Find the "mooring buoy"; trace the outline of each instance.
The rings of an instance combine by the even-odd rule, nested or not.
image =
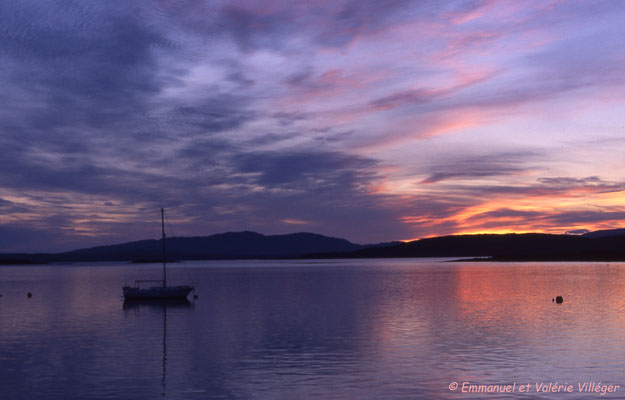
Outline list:
[[[558,296],[555,298],[555,302],[558,304],[564,303],[563,302],[563,298],[562,296]]]
[[[32,297],[32,293],[30,292],[28,292],[27,295],[28,298],[31,298]]]

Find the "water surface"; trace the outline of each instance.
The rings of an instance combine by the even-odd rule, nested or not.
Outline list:
[[[569,399],[594,398],[623,398],[625,391],[625,263],[459,263],[413,260],[267,261],[190,262],[172,265],[169,279],[185,283],[190,279],[197,285],[198,299],[189,304],[124,306],[120,290],[126,280],[159,278],[159,265],[101,264],[0,267],[0,391],[6,399],[107,399],[120,398],[149,399],[354,399],[515,398],[521,394],[464,394],[449,390],[450,383],[503,384],[531,384],[532,390],[524,398],[550,397],[535,391],[535,382],[575,384],[575,391],[552,396]],[[601,396],[578,392],[577,383],[588,381],[622,386],[616,393]],[[565,297],[562,306],[551,302],[557,294]]]

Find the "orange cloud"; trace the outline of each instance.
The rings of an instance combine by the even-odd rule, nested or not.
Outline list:
[[[558,233],[579,229],[595,230],[612,228],[625,218],[625,190],[592,178],[576,180],[555,178],[535,187],[528,187],[524,190],[489,194],[480,196],[478,187],[471,196],[473,203],[456,209],[450,207],[446,214],[405,215],[399,218],[401,222],[427,232],[427,236],[434,236],[444,234],[459,234],[527,232]],[[441,193],[447,185],[439,185],[430,191]],[[456,196],[460,193],[461,189],[456,188]],[[564,187],[566,183],[572,187]],[[557,182],[563,182],[559,187]]]
[[[305,225],[309,224],[309,221],[307,221],[299,219],[282,219],[281,222],[292,225]]]

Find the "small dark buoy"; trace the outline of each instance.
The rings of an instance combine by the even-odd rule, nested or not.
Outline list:
[[[555,302],[559,304],[563,303],[563,297],[561,296],[557,296],[555,300]]]
[[[554,300],[556,299],[552,298],[552,302],[556,301]]]
[[[197,295],[193,295],[193,298],[196,299],[199,297]]]
[[[32,293],[30,292],[28,292],[27,295],[28,298],[31,298],[32,297]]]

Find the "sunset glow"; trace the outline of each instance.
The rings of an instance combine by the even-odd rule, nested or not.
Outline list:
[[[454,234],[526,232],[561,233],[625,227],[625,26],[624,2],[506,1],[502,0],[422,2],[342,1],[278,1],[150,2],[143,5],[110,2],[58,8],[33,1],[9,2],[0,6],[0,36],[2,99],[0,125],[0,251],[52,251],[150,238],[157,232],[158,208],[164,205],[177,235],[191,236],[248,230],[271,234],[307,231],[345,238],[359,244]]]

